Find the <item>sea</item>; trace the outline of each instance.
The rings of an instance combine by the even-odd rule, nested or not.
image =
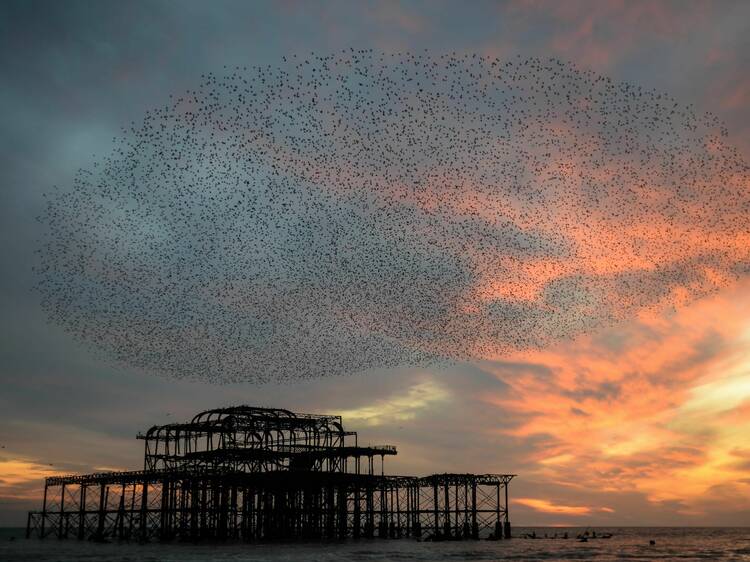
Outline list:
[[[750,528],[570,528],[516,527],[513,539],[502,541],[420,542],[410,539],[376,539],[340,542],[273,544],[224,543],[219,544],[161,543],[96,543],[71,539],[24,539],[24,529],[0,529],[0,562],[50,562],[55,561],[130,562],[287,561],[301,562],[356,561],[413,561],[438,562],[514,560],[519,561],[573,561],[584,560],[607,561],[750,561]],[[591,536],[595,530],[598,537],[580,543],[575,537],[587,530]],[[597,538],[610,533],[612,538]],[[566,531],[569,539],[561,538]]]

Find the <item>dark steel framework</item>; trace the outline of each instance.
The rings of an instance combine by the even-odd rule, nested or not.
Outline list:
[[[385,475],[384,457],[397,454],[395,447],[387,445],[359,445],[356,432],[345,431],[340,416],[300,414],[281,409],[241,406],[203,411],[187,423],[155,426],[137,437],[145,442],[144,470],[46,478],[42,510],[28,514],[27,536],[108,540],[237,539],[249,541],[334,539],[374,537],[391,538],[411,537],[436,540],[511,538],[508,510],[508,486],[514,474],[436,474],[425,477]]]

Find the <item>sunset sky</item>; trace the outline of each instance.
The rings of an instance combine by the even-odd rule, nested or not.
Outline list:
[[[670,305],[631,313],[612,326],[536,349],[520,349],[442,368],[408,367],[280,384],[224,384],[178,380],[111,366],[48,321],[32,288],[45,191],[71,184],[77,170],[110,153],[115,135],[173,94],[196,86],[202,74],[233,65],[277,65],[283,56],[365,48],[385,52],[471,53],[498,58],[555,57],[614,79],[657,90],[719,117],[729,129],[725,142],[750,163],[750,2],[538,2],[532,0],[505,2],[381,2],[274,3],[160,2],[3,2],[0,8],[0,66],[2,70],[0,180],[0,526],[24,526],[27,511],[39,505],[44,476],[141,468],[142,446],[135,433],[152,425],[187,419],[202,409],[235,404],[265,405],[307,412],[341,414],[364,442],[396,444],[400,453],[387,466],[390,473],[483,472],[519,474],[511,486],[510,517],[516,525],[750,525],[750,247],[750,219],[730,200],[724,213],[740,222],[732,232],[670,224],[670,234],[680,242],[680,254],[658,241],[666,232],[660,217],[648,217],[629,231],[600,223],[599,235],[629,248],[633,238],[664,251],[661,263],[701,263],[716,290],[694,301],[689,286],[668,286]],[[533,303],[547,284],[568,272],[569,262],[549,259],[531,262],[514,274],[514,298]],[[637,252],[608,255],[582,252],[575,268],[592,274],[640,272],[645,266]],[[476,291],[496,298],[509,290],[504,280],[484,279]],[[735,192],[750,194],[750,173],[741,171],[726,180]],[[706,255],[723,255],[739,278],[701,262]],[[698,194],[695,207],[723,203]],[[575,240],[573,231],[559,234]]]

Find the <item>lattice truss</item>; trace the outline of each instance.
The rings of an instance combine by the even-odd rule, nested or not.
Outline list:
[[[387,538],[420,537],[436,540],[509,536],[508,487],[513,475],[437,474],[425,477],[385,475],[383,457],[396,454],[395,446],[359,446],[356,432],[346,431],[339,416],[297,414],[284,410],[242,406],[202,412],[186,423],[155,426],[139,436],[145,443],[144,470],[47,478],[42,511],[29,513],[27,535],[123,540],[220,539],[266,540],[379,537]]]

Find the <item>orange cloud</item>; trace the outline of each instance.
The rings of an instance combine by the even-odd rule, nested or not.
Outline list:
[[[596,508],[587,506],[575,506],[555,504],[548,500],[531,498],[517,498],[512,503],[523,505],[531,508],[539,512],[579,516],[592,514],[591,513],[597,511],[610,513],[615,511],[607,507]]]
[[[51,476],[59,475],[59,472],[30,459],[20,458],[0,458],[0,497],[4,499],[37,499],[44,485],[44,479]]]
[[[746,283],[674,313],[660,315],[546,350],[520,353],[507,360],[547,367],[544,371],[530,370],[513,377],[504,376],[501,368],[494,370],[513,390],[488,400],[506,413],[521,414],[519,423],[503,432],[524,439],[549,436],[525,456],[534,479],[575,487],[585,486],[607,492],[639,492],[654,503],[679,501],[685,513],[703,513],[701,508],[716,485],[733,489],[724,499],[727,508],[746,509],[750,484],[747,480],[748,456],[743,444],[750,433],[750,361],[747,350],[750,343],[750,284]],[[536,509],[546,506],[542,499],[532,503],[525,500],[520,502]]]

